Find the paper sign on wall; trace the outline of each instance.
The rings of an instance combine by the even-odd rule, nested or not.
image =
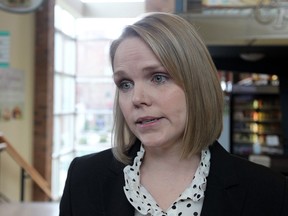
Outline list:
[[[10,64],[10,33],[5,31],[0,31],[0,68],[8,68]]]
[[[24,96],[25,98],[24,89],[24,72],[20,70],[14,69],[6,69],[0,68],[0,121],[6,121],[15,120],[23,118],[24,104]]]

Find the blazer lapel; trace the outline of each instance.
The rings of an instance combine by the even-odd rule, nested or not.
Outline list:
[[[225,151],[221,145],[217,141],[210,147],[211,155],[211,163],[209,175],[207,181],[207,186],[203,205],[202,209],[201,216],[212,216],[216,215],[229,216],[237,216],[241,215],[242,208],[245,197],[246,192],[246,188],[241,185],[238,179],[238,174],[233,164],[233,160],[231,160],[231,155]]]
[[[107,216],[123,216],[121,215],[130,216],[134,216],[134,210],[133,206],[131,206],[126,197],[123,191],[124,180],[122,175],[118,175],[117,177],[113,179],[112,178],[110,182],[107,182],[107,187],[109,187],[110,192],[108,192],[105,196],[105,201],[106,199],[105,206],[105,211]]]
[[[105,205],[107,216],[123,216],[121,215],[130,216],[134,216],[135,212],[135,208],[131,205],[127,199],[123,189],[125,183],[123,170],[126,165],[124,165],[115,159],[111,162],[110,169],[113,177],[108,179],[107,178],[106,187],[108,189],[107,193],[105,195],[105,201],[106,199]],[[131,148],[128,154],[132,159],[132,161],[137,154],[137,153],[140,148],[140,143],[137,141]]]
[[[201,214],[201,216],[212,216],[216,215],[227,216],[238,216],[242,215],[242,208],[245,198],[247,189],[239,183],[237,170],[235,170],[231,157],[222,147],[217,141],[210,147],[211,155],[211,165],[209,175],[207,181],[207,187]],[[125,165],[119,162],[114,159],[111,163],[110,167],[111,169],[111,175],[105,184],[106,191],[104,203],[105,207],[105,216],[134,216],[135,210],[127,199],[123,190],[124,183],[124,177],[123,170]],[[140,143],[136,142],[132,147],[129,153],[132,159],[135,157],[140,147]]]

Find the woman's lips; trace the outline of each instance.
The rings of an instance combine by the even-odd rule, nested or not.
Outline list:
[[[139,118],[136,122],[136,124],[143,125],[154,123],[161,119],[162,117],[159,118],[155,117],[146,117],[142,118]]]

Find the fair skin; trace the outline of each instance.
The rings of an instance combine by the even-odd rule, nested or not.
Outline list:
[[[172,78],[148,46],[140,39],[136,37],[131,37],[122,41],[116,51],[113,64],[114,68],[114,80],[119,90],[119,105],[126,121],[130,129],[142,143],[145,149],[145,153],[144,160],[140,169],[140,174],[141,183],[150,193],[158,204],[163,210],[167,210],[179,196],[190,184],[200,161],[200,155],[196,155],[190,158],[184,159],[181,158],[181,142],[185,127],[187,115],[185,94],[182,88],[174,82]]]

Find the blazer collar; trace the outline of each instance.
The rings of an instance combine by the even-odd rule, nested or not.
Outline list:
[[[125,186],[124,175],[123,170],[126,165],[118,161],[113,157],[113,158],[110,165],[110,170],[112,171],[113,175],[113,179],[111,179],[111,182],[107,182],[108,185],[109,183],[109,188],[110,192],[108,192],[105,196],[107,197],[105,198],[106,202],[105,204],[106,214],[104,215],[114,216],[121,215],[130,216],[134,216],[135,212],[135,210],[133,206],[129,203],[123,190],[124,184]],[[138,151],[139,151],[141,143],[137,140],[130,149],[127,155],[133,159],[136,157]]]
[[[209,173],[207,181],[207,185],[201,216],[210,216],[214,215],[231,216],[231,215],[236,216],[241,215],[242,204],[245,197],[246,191],[240,184],[237,170],[233,162],[232,157],[216,140],[215,143],[210,147],[211,155],[211,164]]]
[[[113,160],[111,162],[110,169],[117,174],[119,174],[123,173],[123,169],[124,169],[126,165],[120,162],[113,157]],[[133,163],[133,161],[136,156],[138,151],[140,150],[141,142],[137,139],[135,142],[128,151],[128,156],[133,159],[132,160],[131,163]]]

